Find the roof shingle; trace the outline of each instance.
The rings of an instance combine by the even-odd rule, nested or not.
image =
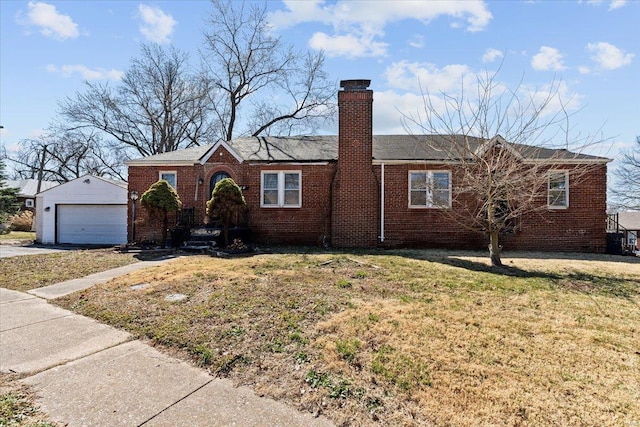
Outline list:
[[[295,162],[336,161],[338,157],[338,135],[328,135],[326,136],[304,136],[278,137],[270,136],[239,138],[226,143],[243,161],[258,162]],[[460,153],[473,153],[488,141],[475,137],[468,137],[461,135],[373,135],[373,161],[450,161],[460,160]],[[128,161],[128,165],[149,165],[194,164],[201,162],[209,152],[221,143],[215,143],[156,155]],[[570,152],[566,150],[543,148],[520,144],[509,143],[510,147],[526,160],[545,160],[554,159],[572,161],[608,162],[606,158]],[[462,150],[456,149],[462,146],[466,148]]]

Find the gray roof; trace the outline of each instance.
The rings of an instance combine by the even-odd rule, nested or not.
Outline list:
[[[334,161],[338,159],[338,135],[306,136],[278,137],[271,136],[240,138],[224,143],[220,142],[156,155],[128,161],[129,165],[147,165],[194,164],[204,161],[214,148],[221,144],[226,144],[242,161],[259,162],[297,162]],[[456,135],[373,135],[373,160],[380,161],[442,161],[461,160],[456,148],[468,143],[469,149],[460,152],[474,152],[481,149],[487,141],[479,138]],[[573,161],[592,161],[605,162],[610,160],[605,158],[575,153],[565,150],[549,149],[510,143],[509,146],[522,157],[529,160],[542,160],[555,159]]]
[[[32,198],[36,196],[38,185],[38,179],[24,179],[20,180],[5,180],[5,187],[14,188],[18,188],[18,197]],[[40,191],[44,191],[53,187],[54,187],[60,184],[58,182],[48,181],[41,181]]]
[[[158,154],[136,159],[125,161],[126,164],[139,163],[143,163],[151,165],[156,163],[160,164],[177,163],[187,162],[190,163],[197,163],[215,144],[206,144],[208,145],[199,146]]]
[[[241,138],[230,141],[229,145],[246,161],[324,161],[337,160],[338,156],[338,137],[334,135],[332,136],[309,136],[277,137],[267,136],[263,137]]]
[[[618,217],[619,224],[623,227],[628,230],[640,230],[640,212],[629,211],[625,212],[619,212]]]

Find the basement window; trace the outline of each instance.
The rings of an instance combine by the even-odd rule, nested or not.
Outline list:
[[[569,205],[569,175],[567,171],[552,170],[549,174],[548,183],[548,209],[566,209]]]
[[[301,207],[301,171],[263,171],[261,182],[261,207],[280,207],[297,208]]]
[[[451,208],[451,175],[449,171],[409,171],[409,208]]]

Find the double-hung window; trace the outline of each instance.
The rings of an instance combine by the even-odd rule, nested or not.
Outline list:
[[[178,188],[176,187],[177,181],[177,173],[174,171],[160,171],[159,175],[159,179],[164,180],[166,180],[174,189]]]
[[[262,171],[261,207],[287,207],[296,208],[301,207],[301,171]]]
[[[451,208],[451,175],[449,171],[409,171],[409,206],[412,208]]]
[[[569,205],[569,175],[567,171],[553,170],[549,172],[548,185],[548,205],[549,209],[566,209]]]

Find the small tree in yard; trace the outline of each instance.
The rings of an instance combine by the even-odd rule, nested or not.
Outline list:
[[[179,210],[182,204],[176,191],[166,180],[159,180],[150,187],[141,197],[141,204],[150,214],[151,218],[162,220],[162,247],[166,247],[168,228],[168,213]]]
[[[558,102],[560,85],[554,81],[548,89],[526,94],[522,86],[511,91],[496,81],[497,74],[479,75],[471,99],[462,90],[457,94],[424,95],[424,116],[405,116],[409,124],[427,136],[423,143],[452,161],[451,183],[426,182],[422,184],[435,196],[442,188],[451,190],[450,203],[443,203],[441,213],[462,229],[483,233],[487,236],[491,266],[502,266],[500,236],[513,230],[519,218],[546,211],[552,198],[562,197],[566,194],[564,176],[556,184],[551,178],[551,171],[555,168],[569,171],[573,185],[583,178],[595,167],[580,154],[563,150],[570,145],[579,151],[603,141],[588,136],[577,139],[569,138],[569,117],[562,102]],[[551,143],[559,135],[563,135],[562,146]]]
[[[225,246],[229,246],[229,229],[232,224],[237,222],[238,215],[242,212],[246,205],[245,199],[239,186],[230,178],[224,178],[216,184],[212,193],[212,197],[207,203],[207,215],[211,218],[216,219],[223,225]]]

